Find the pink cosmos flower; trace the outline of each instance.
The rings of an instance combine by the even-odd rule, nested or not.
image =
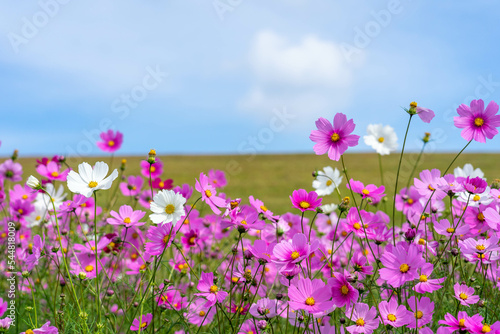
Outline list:
[[[170,246],[175,237],[176,232],[173,228],[171,223],[168,223],[160,225],[150,227],[146,235],[147,238],[152,241],[146,243],[145,248],[147,253],[151,255],[158,255],[162,254],[164,250]]]
[[[303,212],[308,211],[315,211],[317,207],[321,206],[322,199],[318,197],[317,193],[314,191],[307,193],[307,191],[303,189],[294,190],[290,198],[291,201],[294,207],[298,209]]]
[[[413,314],[407,310],[404,305],[398,305],[397,300],[393,298],[388,302],[383,300],[379,305],[379,311],[385,325],[389,325],[393,327],[400,327],[408,324],[413,318]]]
[[[227,181],[224,172],[220,170],[215,170],[211,169],[208,173],[208,178],[209,182],[213,187],[218,188],[222,188],[226,186],[227,185]]]
[[[427,292],[431,293],[442,288],[441,283],[445,281],[446,277],[441,278],[437,279],[430,279],[433,269],[433,265],[430,263],[426,263],[422,266],[419,278],[419,282],[415,286],[415,291],[422,294]]]
[[[355,193],[361,194],[363,199],[368,198],[372,199],[372,204],[376,204],[385,196],[384,192],[385,190],[385,186],[378,187],[373,184],[369,184],[365,186],[362,182],[351,179],[346,185],[349,190],[349,183],[352,188],[352,191]]]
[[[368,275],[372,275],[373,273],[372,269],[373,270],[372,266],[366,265],[367,263],[367,258],[364,256],[359,252],[357,252],[351,259],[354,272],[357,274],[359,279],[362,280]]]
[[[458,219],[456,219],[455,225],[452,225],[448,219],[441,219],[443,220],[435,221],[434,224],[434,228],[437,233],[441,235],[445,236],[449,238],[452,234],[456,236],[464,235],[465,234],[469,231],[470,227],[468,225],[464,224],[461,221],[457,226]]]
[[[474,295],[474,288],[468,286],[464,284],[461,285],[457,282],[454,286],[455,298],[459,301],[461,305],[465,306],[469,306],[478,302],[480,298],[479,297]]]
[[[193,191],[193,187],[188,184],[184,184],[181,186],[177,186],[173,188],[173,190],[175,193],[179,193],[187,200],[189,200],[191,198]]]
[[[203,307],[210,307],[216,304],[217,302],[222,303],[227,296],[229,296],[227,292],[220,290],[218,286],[214,284],[214,277],[213,273],[204,273],[202,270],[201,277],[196,288],[201,292],[194,295],[205,297],[207,301]]]
[[[22,200],[26,201],[31,202],[37,197],[37,192],[35,191],[27,185],[21,186],[23,185],[17,184],[15,185],[14,185],[13,189],[9,190],[10,201]]]
[[[422,197],[418,191],[413,185],[409,189],[405,188],[401,189],[400,193],[396,197],[396,209],[403,212],[404,214],[415,213],[421,214],[422,210],[423,210],[423,206],[420,201],[421,197]]]
[[[348,307],[353,304],[356,303],[359,296],[359,292],[348,282],[347,277],[340,273],[335,273],[333,277],[328,280],[328,285],[330,286],[332,299],[335,306],[340,307],[346,306]]]
[[[26,257],[24,261],[27,266],[26,270],[31,271],[38,263],[44,249],[45,239],[45,235],[42,241],[42,239],[39,235],[35,235],[33,239],[33,243],[31,246],[30,252],[28,256]]]
[[[457,110],[459,116],[454,117],[454,123],[456,127],[463,129],[461,133],[462,138],[468,141],[473,140],[484,143],[486,142],[486,138],[491,139],[498,133],[497,127],[500,127],[500,115],[497,115],[499,108],[498,104],[491,100],[485,110],[484,105],[484,101],[480,99],[471,101],[470,107],[464,104],[460,105]]]
[[[408,246],[403,243],[399,243],[394,247],[388,244],[384,253],[381,258],[381,262],[386,267],[379,270],[380,276],[382,279],[386,280],[388,284],[396,288],[401,286],[406,282],[411,281],[419,277],[417,270],[419,268],[424,264],[424,260],[416,245],[412,244]]]
[[[143,316],[135,319],[134,319],[132,324],[130,328],[131,331],[144,331],[148,327],[151,322],[153,318],[152,313],[147,313],[149,314],[141,315]]]
[[[112,225],[120,225],[125,227],[140,226],[145,224],[145,222],[138,222],[145,216],[146,212],[139,210],[134,211],[133,208],[127,205],[122,205],[119,209],[119,213],[111,210],[110,215],[114,218],[107,218],[107,222]]]
[[[270,262],[274,247],[276,246],[276,243],[272,243],[268,245],[265,240],[262,240],[258,239],[254,241],[254,245],[252,246],[248,246],[249,250],[256,259],[258,259],[261,264]]]
[[[14,162],[10,159],[0,164],[0,178],[8,180],[12,182],[17,182],[22,180],[22,173],[23,173],[21,164]]]
[[[482,317],[478,314],[471,317],[464,311],[459,311],[456,318],[448,312],[445,316],[445,320],[439,320],[439,324],[446,325],[450,327],[445,327],[448,333],[452,333],[456,331],[466,331],[468,328],[466,324],[467,321],[472,322],[476,322],[481,323]]]
[[[30,331],[28,330],[28,333],[39,334],[58,334],[58,328],[53,326],[50,326],[50,321],[48,321],[41,327]],[[27,332],[22,332],[19,334],[26,334]]]
[[[8,317],[7,317],[3,319],[0,319],[0,332],[2,331],[6,332],[9,329],[12,322],[12,321],[13,320]]]
[[[334,116],[333,125],[326,118],[319,118],[316,122],[317,130],[313,130],[309,138],[316,143],[313,149],[318,156],[328,152],[328,156],[332,160],[338,161],[343,153],[350,147],[357,146],[360,136],[350,134],[355,130],[355,125],[352,119],[348,120],[345,114],[338,113]]]
[[[273,262],[279,267],[283,267],[284,270],[288,270],[296,266],[294,265],[300,262],[308,257],[313,252],[319,247],[319,240],[317,239],[314,240],[310,246],[308,243],[307,238],[303,233],[298,233],[294,235],[292,240],[284,240],[275,246],[273,250]]]
[[[114,152],[118,150],[121,146],[123,142],[123,134],[118,131],[115,132],[111,129],[106,132],[101,132],[100,136],[102,140],[97,142],[97,146],[103,151],[108,152]]]
[[[408,324],[408,328],[415,328],[423,326],[431,322],[433,314],[434,308],[434,302],[431,302],[429,297],[423,297],[419,300],[415,301],[415,296],[411,296],[408,300],[408,304],[412,311],[414,316]]]
[[[61,171],[61,167],[58,163],[54,161],[50,161],[47,165],[42,165],[44,164],[39,165],[36,169],[38,173],[42,176],[47,178],[50,180],[62,181],[66,181],[67,176],[70,170],[68,169]]]
[[[482,315],[477,314],[476,315],[467,319],[466,318],[465,325],[466,327],[469,332],[475,334],[483,334],[485,333],[496,334],[500,333],[500,321],[496,321],[496,322],[490,325],[485,323],[482,323],[483,319]]]
[[[198,297],[193,303],[189,304],[188,313],[184,313],[186,320],[190,323],[200,327],[204,325],[207,325],[211,323],[216,312],[216,308],[212,307],[205,307],[206,302],[202,299]]]
[[[341,221],[346,225],[346,230],[350,232],[354,232],[355,235],[360,238],[365,238],[365,230],[367,231],[372,228],[376,220],[375,214],[363,210],[359,213],[357,207],[351,207],[346,217],[347,218]]]
[[[269,319],[277,315],[277,300],[275,299],[270,300],[269,298],[263,298],[254,303],[250,308],[249,313],[253,316],[257,318],[261,318],[265,317]]]
[[[202,201],[208,204],[214,213],[218,215],[221,213],[219,207],[225,207],[226,201],[222,198],[218,196],[216,191],[214,187],[209,183],[209,179],[205,174],[201,173],[199,179],[200,180],[196,180],[195,187],[196,190],[201,193],[202,197]]]
[[[361,303],[357,303],[347,309],[345,313],[346,317],[347,317],[356,323],[354,325],[349,326],[345,329],[350,333],[373,333],[375,329],[379,328],[379,320],[377,317],[377,309],[373,306],[370,308],[367,304]]]
[[[163,172],[163,164],[157,157],[155,161],[150,168],[150,166],[149,162],[145,160],[140,161],[141,173],[145,178],[149,179],[151,173],[151,178],[154,179],[158,177],[160,177]]]
[[[436,169],[432,169],[431,171],[427,170],[421,171],[419,175],[420,179],[418,178],[414,178],[414,182],[415,188],[423,197],[429,198],[434,192],[433,198],[441,199],[445,197],[447,194],[441,191],[437,191],[435,190],[444,185],[445,185],[445,180],[441,178],[441,174],[440,170]]]
[[[459,247],[464,254],[469,260],[474,262],[480,260],[484,263],[488,263],[493,260],[492,255],[496,258],[496,254],[492,254],[492,252],[500,250],[500,246],[498,246],[499,237],[493,236],[488,239],[484,239],[476,240],[473,238],[469,238],[463,241],[459,240]]]
[[[257,212],[262,214],[265,218],[270,220],[273,221],[277,221],[279,218],[279,216],[274,216],[272,211],[269,210],[264,204],[261,200],[257,199],[252,196],[249,196],[249,199],[250,205],[254,207],[257,211]]]
[[[167,179],[164,181],[163,182],[161,178],[155,178],[152,182],[151,184],[154,189],[158,189],[162,190],[166,189],[169,190],[173,188],[173,180],[171,179]]]
[[[233,211],[232,216],[230,221],[225,221],[220,225],[225,228],[232,225],[237,226],[238,232],[243,233],[251,229],[258,230],[262,230],[265,226],[265,222],[259,219],[259,215],[256,210],[252,206],[245,205],[241,207],[240,212]]]
[[[331,301],[331,294],[329,293],[329,289],[322,280],[318,279],[312,280],[308,278],[302,278],[295,284],[291,285],[288,290],[289,302],[290,307],[295,310],[304,310],[312,314],[316,314],[321,313],[333,307],[333,301]]]
[[[410,115],[414,115],[417,114],[420,118],[420,119],[426,123],[430,123],[430,122],[435,116],[434,112],[431,110],[427,108],[422,107],[418,107],[416,102],[411,102],[410,105],[410,109],[405,109]]]
[[[121,191],[124,196],[134,196],[138,195],[141,191],[142,186],[144,181],[142,177],[138,176],[132,176],[132,175],[127,178],[127,182],[121,182],[119,187]]]
[[[1,299],[0,297],[0,317],[2,317],[7,310],[8,308],[8,303],[7,301],[3,301],[2,297]]]

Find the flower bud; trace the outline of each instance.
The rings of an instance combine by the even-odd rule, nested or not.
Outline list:
[[[490,187],[492,188],[490,189],[500,189],[500,179],[494,179]]]
[[[425,143],[428,143],[430,139],[430,135],[432,135],[428,132],[426,132],[423,138],[422,137],[422,141]]]
[[[79,279],[83,280],[87,278],[87,277],[86,273],[82,272],[81,271],[78,275]]]
[[[26,183],[29,187],[35,190],[43,189],[38,179],[32,175],[30,175]]]
[[[18,156],[18,150],[16,150],[18,149],[14,150],[12,157],[11,155],[11,160],[13,161],[17,160]]]
[[[416,231],[413,229],[409,229],[405,232],[405,236],[406,240],[411,241],[415,238],[416,234]]]
[[[22,273],[22,277],[25,278],[29,277],[30,275],[31,274],[27,271],[23,271]]]
[[[283,298],[283,294],[281,293],[277,293],[276,296],[277,301],[278,300],[282,300]]]
[[[155,163],[156,159],[156,151],[153,149],[151,149],[148,155],[148,163],[152,164]]]
[[[257,322],[257,327],[262,330],[266,329],[267,325],[267,321],[265,320],[261,320]]]
[[[126,159],[122,159],[121,162],[120,170],[123,171],[125,170],[126,165],[127,161]]]

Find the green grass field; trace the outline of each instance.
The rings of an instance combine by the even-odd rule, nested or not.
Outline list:
[[[164,163],[164,171],[163,178],[173,178],[175,186],[186,182],[193,186],[201,171],[206,173],[211,169],[219,169],[225,171],[228,179],[228,185],[224,191],[232,198],[240,197],[247,202],[249,194],[263,200],[267,207],[275,213],[280,214],[292,210],[289,198],[293,190],[303,188],[309,191],[312,190],[312,171],[328,166],[341,169],[341,163],[329,160],[327,156],[319,156],[312,154],[296,154],[292,155],[265,155],[249,156],[245,155],[219,156],[159,156]],[[344,158],[349,176],[365,183],[372,183],[380,185],[381,181],[379,169],[378,156],[374,154],[346,154]],[[481,168],[489,181],[500,177],[499,154],[464,154],[458,158],[450,170],[458,166],[462,167],[467,161],[477,168]],[[456,154],[424,154],[414,176],[424,169],[439,168],[442,172],[454,158]],[[392,196],[394,186],[399,154],[395,154],[382,157],[386,189],[388,196]],[[399,183],[399,189],[405,186],[417,158],[417,154],[404,154]],[[119,168],[121,159],[127,158],[127,168],[123,175],[139,175],[139,161],[147,157],[113,157],[113,168]],[[31,174],[35,174],[35,166],[36,162],[34,158],[23,158],[19,160],[23,164],[25,180]],[[75,169],[78,163],[86,161],[92,164],[96,161],[112,162],[110,157],[91,157],[93,158],[71,159],[67,162]],[[324,199],[324,203],[338,202],[338,198],[333,194]],[[343,195],[348,195],[345,180],[340,188]]]

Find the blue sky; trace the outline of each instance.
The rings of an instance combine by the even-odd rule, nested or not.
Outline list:
[[[418,139],[427,131],[433,134],[434,143],[430,150],[452,152],[460,150],[465,144],[452,120],[458,105],[477,98],[500,101],[500,68],[498,64],[500,4],[493,1],[363,1],[276,0],[271,2],[258,0],[106,1],[46,0],[28,3],[10,0],[0,3],[0,87],[2,91],[0,134],[0,155],[9,155],[16,147],[22,155],[100,155],[95,143],[97,133],[110,127],[125,133],[121,154],[146,154],[151,147],[163,154],[234,154],[286,152],[312,152],[313,144],[308,138],[318,116],[332,120],[335,113],[342,112],[357,123],[355,133],[363,136],[369,123],[389,124],[395,128],[401,144],[408,116],[401,110],[414,100],[436,112],[436,118],[428,125],[414,119],[409,135],[408,150],[417,151],[421,145]],[[500,140],[498,136],[485,144],[473,143],[467,151],[500,151]],[[352,151],[360,152],[372,150],[361,141]]]

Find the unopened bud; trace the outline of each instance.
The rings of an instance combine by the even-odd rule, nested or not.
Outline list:
[[[151,149],[148,155],[148,163],[152,164],[155,163],[156,159],[156,151],[153,149]]]

